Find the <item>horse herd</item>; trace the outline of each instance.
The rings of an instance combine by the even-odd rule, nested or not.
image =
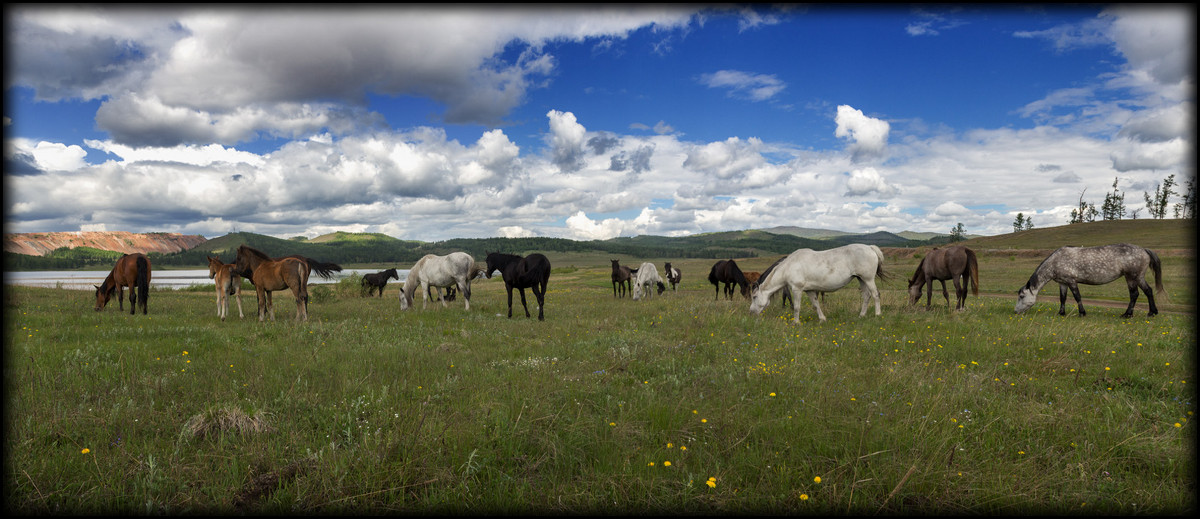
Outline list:
[[[819,301],[825,293],[839,290],[857,278],[862,299],[860,317],[865,315],[873,300],[876,316],[882,313],[876,281],[886,279],[883,252],[875,245],[852,244],[827,250],[799,249],[780,259],[761,272],[742,272],[733,259],[717,261],[707,275],[719,301],[722,293],[731,300],[736,287],[750,302],[750,312],[760,314],[776,292],[782,293],[784,305],[795,294],[807,294],[822,322],[826,320]],[[1149,301],[1149,317],[1158,313],[1153,291],[1146,279],[1147,270],[1154,271],[1157,291],[1164,294],[1161,261],[1155,252],[1129,243],[1091,247],[1060,247],[1044,259],[1019,292],[1015,312],[1022,313],[1035,303],[1039,290],[1050,281],[1059,283],[1060,315],[1064,315],[1068,290],[1073,295],[1081,317],[1086,314],[1077,285],[1103,285],[1124,276],[1128,286],[1130,301],[1123,318],[1132,316],[1140,288]],[[424,306],[436,295],[444,307],[461,293],[466,311],[470,309],[471,280],[483,273],[489,279],[499,270],[507,290],[508,318],[512,317],[513,290],[518,289],[527,319],[532,317],[526,304],[525,289],[530,288],[538,304],[538,320],[544,320],[543,308],[551,266],[546,256],[536,253],[525,256],[489,252],[482,267],[463,251],[441,256],[429,254],[419,259],[410,270],[399,295],[401,311],[413,307],[415,293],[421,291]],[[307,321],[308,281],[311,272],[329,278],[343,267],[298,255],[275,258],[246,245],[239,246],[234,264],[227,264],[209,256],[209,277],[216,281],[218,316],[224,321],[228,310],[228,296],[236,296],[239,317],[243,317],[240,298],[241,278],[249,280],[257,292],[259,320],[274,319],[271,292],[290,289],[297,304],[296,320]],[[964,310],[968,289],[978,296],[979,267],[973,250],[960,245],[932,249],[924,256],[908,282],[908,303],[917,305],[924,290],[927,310],[932,306],[934,280],[940,282],[944,298],[950,306],[946,281],[952,281],[956,295],[955,310]],[[96,286],[96,312],[103,309],[115,292],[123,312],[124,286],[130,289],[131,316],[138,304],[146,315],[152,266],[144,253],[123,254],[101,285]],[[664,266],[665,281],[654,264],[646,261],[636,268],[619,265],[619,260],[611,260],[613,296],[642,300],[664,292],[668,283],[673,292],[681,281],[681,272],[668,262]],[[363,276],[361,284],[369,297],[377,289],[381,297],[388,278],[400,280],[395,268]],[[799,323],[799,307],[793,302],[793,321]]]

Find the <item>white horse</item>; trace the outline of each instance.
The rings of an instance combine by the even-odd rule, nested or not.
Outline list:
[[[429,254],[418,260],[410,270],[399,296],[402,311],[413,306],[413,298],[418,288],[424,298],[422,308],[425,308],[429,299],[428,287],[436,287],[443,307],[448,306],[444,298],[441,298],[441,288],[455,286],[463,297],[465,304],[465,310],[469,310],[469,301],[471,296],[470,281],[483,270],[475,262],[472,256],[463,252],[454,252],[444,256]]]
[[[653,283],[657,285],[657,290],[660,296],[665,289],[664,284],[654,264],[649,262],[644,262],[637,270],[636,277],[633,283],[633,300],[640,300],[644,291],[645,297],[648,301],[651,298],[653,289],[649,286]]]
[[[883,268],[884,255],[876,245],[851,244],[823,251],[814,251],[810,249],[798,249],[763,273],[753,294],[750,311],[756,315],[769,305],[771,296],[780,289],[787,288],[793,295],[801,293],[807,294],[822,322],[826,320],[817,298],[818,293],[835,291],[842,288],[855,278],[859,278],[862,301],[860,316],[865,316],[871,297],[875,302],[875,315],[881,315],[879,293],[875,283],[876,278],[885,279]],[[794,305],[794,322],[799,323],[799,305]]]

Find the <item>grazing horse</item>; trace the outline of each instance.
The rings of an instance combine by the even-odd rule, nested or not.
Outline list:
[[[724,282],[724,292],[728,299],[732,300],[733,289],[733,285],[736,284],[740,287],[740,291],[743,296],[749,299],[751,295],[750,288],[750,284],[733,259],[717,261],[713,266],[708,277],[709,282],[716,288],[716,299],[719,299],[721,288],[720,284]]]
[[[215,280],[217,300],[217,314],[223,322],[226,318],[228,310],[228,296],[235,296],[240,318],[245,318],[240,300],[241,290],[241,277],[234,272],[235,264],[226,264],[216,257],[206,256],[209,263],[210,278]]]
[[[750,284],[751,294],[757,289],[761,280],[762,272],[756,272],[753,271],[744,273]],[[790,305],[794,308],[790,291],[785,287],[782,291],[781,302],[781,306],[786,307]],[[768,272],[785,259],[788,257],[784,256],[772,264],[765,272]],[[819,292],[818,296],[821,302],[824,302],[824,292]]]
[[[398,271],[394,268],[390,268],[376,273],[363,275],[362,279],[360,283],[363,288],[366,289],[368,297],[372,296],[375,290],[378,289],[379,297],[383,296],[384,289],[387,283],[389,278],[399,280]]]
[[[656,284],[658,294],[661,295],[665,290],[664,284],[654,264],[649,262],[644,262],[637,270],[636,278],[633,284],[632,297],[634,301],[640,300],[643,296],[648,300],[653,296],[651,284]]]
[[[949,307],[949,301],[945,280],[951,279],[956,289],[956,299],[955,310],[964,310],[969,285],[975,295],[978,296],[978,266],[975,253],[970,249],[961,245],[942,248],[934,248],[922,259],[908,285],[909,304],[918,304],[923,286],[927,284],[927,310],[931,309],[931,301],[933,293],[933,281],[940,281],[944,297]]]
[[[308,263],[301,259],[293,257],[285,257],[277,260],[271,258],[263,252],[242,244],[238,249],[234,266],[234,272],[250,280],[256,290],[258,305],[258,318],[261,323],[268,314],[271,321],[275,320],[273,308],[272,292],[287,289],[292,291],[297,307],[296,319],[300,321],[308,321],[307,306],[309,299],[307,285],[311,270]]]
[[[538,301],[538,321],[544,320],[543,308],[545,295],[549,277],[551,272],[551,265],[547,258],[539,253],[534,253],[523,258],[516,255],[494,252],[488,254],[486,258],[486,275],[489,279],[496,270],[500,271],[506,288],[508,299],[508,318],[512,317],[512,292],[514,288],[518,289],[527,318],[531,317],[526,305],[524,288],[530,288]]]
[[[871,297],[875,302],[875,315],[881,315],[879,293],[874,279],[887,279],[883,269],[884,255],[876,245],[851,244],[819,252],[808,249],[798,249],[765,271],[760,279],[759,287],[755,290],[750,309],[751,313],[758,314],[768,305],[774,292],[787,287],[793,294],[806,293],[816,309],[820,321],[827,321],[816,296],[820,292],[831,292],[842,288],[855,278],[859,280],[862,297],[860,316],[865,316]],[[799,323],[799,306],[793,304],[794,322]]]
[[[1059,283],[1060,306],[1059,315],[1065,315],[1066,294],[1069,289],[1078,305],[1080,317],[1086,316],[1086,312],[1082,304],[1078,284],[1097,285],[1107,284],[1122,276],[1126,279],[1130,300],[1127,310],[1122,317],[1131,317],[1137,300],[1139,287],[1146,295],[1149,302],[1149,317],[1158,314],[1153,292],[1146,280],[1146,270],[1152,268],[1156,278],[1156,288],[1160,293],[1165,294],[1162,282],[1161,262],[1157,254],[1150,250],[1132,244],[1117,244],[1094,247],[1062,247],[1053,252],[1040,264],[1024,286],[1019,290],[1015,311],[1020,314],[1033,305],[1041,288],[1051,280]]]
[[[462,252],[453,252],[444,256],[428,254],[419,259],[410,270],[399,296],[402,311],[412,307],[418,287],[422,288],[423,302],[422,308],[425,308],[430,297],[428,291],[430,287],[436,287],[440,296],[442,287],[456,286],[459,292],[464,296],[465,310],[469,310],[469,302],[471,295],[470,282],[478,274],[481,269],[469,254]],[[440,297],[443,307],[447,306],[446,300]]]
[[[144,314],[147,314],[147,309],[151,271],[151,265],[149,260],[144,254],[138,253],[122,255],[100,286],[95,286],[95,311],[101,311],[116,291],[120,307],[123,312],[124,287],[128,286],[130,290],[131,315],[135,314],[135,307],[139,302]]]
[[[671,262],[666,262],[664,271],[667,277],[667,282],[670,284],[672,291],[676,291],[676,287],[681,281],[681,273],[679,269],[672,267]]]
[[[632,293],[632,273],[630,267],[620,266],[618,260],[612,258],[611,262],[612,268],[611,278],[613,286],[614,297],[618,297],[618,286],[620,290],[620,297],[624,297],[627,291]]]

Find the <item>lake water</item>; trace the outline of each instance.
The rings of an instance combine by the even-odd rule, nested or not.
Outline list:
[[[2,276],[5,284],[54,288],[61,285],[63,289],[86,290],[94,290],[94,286],[103,282],[109,271],[35,271],[9,272],[5,271]],[[152,270],[151,286],[171,289],[185,288],[191,285],[213,285],[214,281],[210,279],[208,269],[158,270]],[[335,279],[326,279],[316,275],[310,277],[309,284],[321,284],[334,283],[355,273],[359,275],[378,272],[383,269],[345,269],[341,272],[335,274]],[[397,269],[401,284],[406,278],[408,270]],[[398,282],[389,278],[389,284]]]

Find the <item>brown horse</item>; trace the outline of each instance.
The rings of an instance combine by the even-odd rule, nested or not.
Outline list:
[[[964,310],[969,284],[975,296],[978,296],[978,266],[975,253],[970,249],[961,245],[942,248],[934,248],[922,259],[908,285],[909,304],[918,304],[923,286],[927,286],[927,310],[931,309],[931,303],[933,291],[933,281],[940,281],[944,298],[949,308],[949,300],[945,280],[951,279],[956,289],[956,299],[955,310]]]
[[[716,299],[718,299],[721,292],[721,283],[724,283],[724,292],[728,299],[732,300],[733,288],[734,283],[740,287],[740,293],[748,299],[751,297],[750,284],[734,260],[721,260],[715,263],[710,271],[708,278],[709,282],[716,287]]]
[[[221,320],[225,320],[228,310],[228,296],[235,296],[240,318],[245,318],[240,300],[241,292],[241,277],[234,272],[235,264],[225,264],[219,258],[206,256],[209,263],[210,278],[215,280],[217,299],[217,313]]]
[[[620,289],[620,297],[624,297],[627,292],[632,294],[632,272],[629,267],[619,266],[619,260],[612,259],[611,262],[612,269],[611,278],[613,286],[614,297],[618,297],[618,286]]]
[[[269,314],[271,320],[275,321],[271,292],[290,288],[295,298],[297,307],[296,320],[307,321],[307,306],[309,298],[307,289],[308,279],[311,271],[308,263],[301,259],[290,257],[274,260],[264,253],[248,246],[242,245],[238,248],[234,270],[239,275],[248,278],[256,288],[258,304],[258,313],[259,321],[264,321],[265,316]]]
[[[135,314],[135,306],[139,301],[144,315],[147,314],[147,306],[151,273],[151,265],[149,260],[143,253],[124,254],[117,260],[116,264],[100,286],[95,286],[95,311],[101,311],[109,301],[115,290],[122,312],[124,297],[123,287],[129,286],[130,290],[131,315]]]

